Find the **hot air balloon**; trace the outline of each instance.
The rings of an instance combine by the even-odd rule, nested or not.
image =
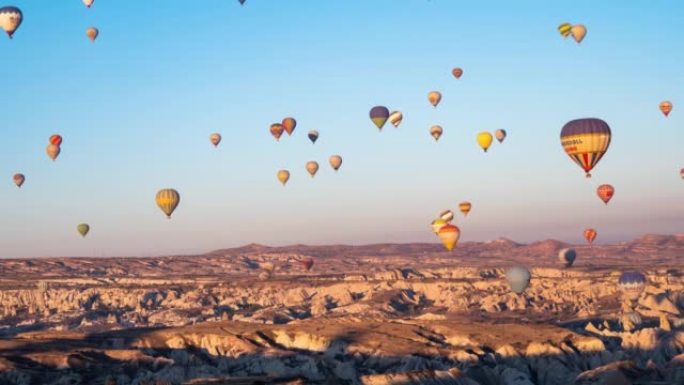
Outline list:
[[[403,114],[399,111],[394,111],[390,113],[389,119],[390,123],[396,128],[400,125],[403,119]]]
[[[308,161],[310,162],[307,162],[305,167],[306,167],[307,172],[311,175],[312,179],[314,177],[319,168],[319,164],[317,162],[313,161]]]
[[[49,137],[49,144],[51,144],[59,146],[62,144],[63,139],[60,135],[56,134],[53,135]]]
[[[90,227],[88,224],[82,223],[78,225],[77,226],[77,230],[82,237],[85,237],[88,233],[90,229]]]
[[[456,79],[460,79],[463,73],[463,71],[461,68],[457,67],[453,69],[452,70],[452,74]]]
[[[238,0],[240,4],[241,5],[245,5],[243,4],[247,1],[245,0]]]
[[[561,263],[565,265],[565,267],[571,267],[573,264],[576,258],[577,254],[575,250],[571,248],[565,248],[561,250],[560,249],[558,256],[559,259]]]
[[[23,15],[20,9],[16,7],[12,6],[8,6],[0,8],[0,26],[7,34],[10,39],[12,39],[13,35],[21,24],[23,19]]]
[[[608,203],[612,198],[614,194],[614,188],[612,185],[608,184],[602,184],[604,185],[600,185],[597,189],[597,194],[602,201],[607,205]]]
[[[89,8],[93,5],[94,1],[95,0],[82,0],[82,1],[87,8]]]
[[[506,272],[506,278],[512,291],[518,294],[523,293],[528,286],[531,278],[531,274],[527,268],[519,266],[510,268]]]
[[[279,123],[275,123],[270,126],[270,132],[274,138],[275,138],[278,142],[284,131],[284,126]]]
[[[595,239],[597,235],[596,229],[588,228],[584,230],[584,236],[588,243],[591,244],[592,244]]]
[[[369,114],[370,118],[380,131],[389,117],[390,113],[386,107],[382,106],[376,106],[371,109]]]
[[[440,219],[441,219],[447,223],[452,221],[454,217],[454,215],[452,211],[450,210],[443,210],[439,215]]]
[[[462,212],[464,216],[467,216],[470,211],[472,207],[472,204],[469,202],[466,201],[459,203],[459,210]]]
[[[493,140],[493,136],[489,132],[483,131],[485,132],[480,132],[477,136],[477,141],[481,148],[486,152],[491,145]]]
[[[18,173],[13,176],[13,180],[17,187],[21,188],[21,187],[25,181],[25,177],[23,174],[19,173]]]
[[[506,131],[502,129],[499,129],[495,131],[495,136],[499,143],[502,143],[506,137],[507,133]]]
[[[570,31],[573,37],[578,44],[583,40],[587,32],[587,30],[585,26],[581,24],[577,24],[572,26],[571,31]]]
[[[342,159],[341,156],[337,155],[334,155],[329,158],[329,163],[334,170],[337,171],[340,167],[342,163]]]
[[[86,36],[92,41],[90,42],[94,42],[99,34],[99,30],[97,28],[93,27],[89,27],[86,31]]]
[[[221,135],[218,133],[212,133],[209,137],[211,144],[213,144],[215,148],[216,147],[218,146],[222,139]]]
[[[662,113],[663,113],[667,118],[673,107],[672,103],[669,101],[664,101],[660,103],[659,108]]]
[[[585,171],[587,177],[591,177],[590,172],[604,155],[609,147],[611,139],[611,130],[607,123],[600,119],[592,118],[585,118],[571,121],[565,124],[562,129],[560,135],[561,143],[565,151],[570,157],[574,161]]]
[[[435,125],[430,128],[430,135],[436,140],[434,141],[438,141],[441,136],[443,132],[443,130],[441,126],[439,125]]]
[[[636,301],[645,289],[646,282],[646,278],[641,272],[635,271],[628,271],[621,274],[618,280],[618,285],[625,298],[632,301]]]
[[[428,93],[428,101],[435,107],[440,103],[442,96],[440,92],[436,91],[432,91]]]
[[[457,244],[460,237],[460,229],[456,226],[452,224],[447,223],[439,229],[438,233],[437,233],[444,246],[448,251],[452,251]]]
[[[562,23],[558,28],[559,33],[564,37],[562,38],[567,38],[571,33],[572,25],[569,23]]]
[[[49,144],[46,149],[46,153],[54,162],[56,159],[59,155],[61,151],[60,147],[59,145]]]
[[[314,264],[314,260],[310,258],[304,258],[306,259],[302,259],[299,261],[303,267],[307,272],[310,271]]]
[[[174,189],[166,188],[168,189],[163,189],[158,192],[155,199],[158,206],[166,215],[169,220],[172,214],[177,207],[180,201],[180,196],[178,192]]]
[[[287,117],[282,120],[282,125],[285,131],[290,136],[293,132],[297,124],[295,119],[291,117]]]
[[[444,220],[440,218],[437,218],[431,222],[431,226],[432,230],[435,234],[438,234],[439,230],[445,225],[448,223]]]
[[[277,173],[277,179],[281,182],[283,186],[286,184],[290,177],[290,175],[289,171],[285,170],[279,170]]]
[[[683,167],[680,171],[680,175],[683,180],[684,178],[684,169]]]
[[[319,135],[318,131],[314,130],[310,130],[308,134],[308,138],[309,138],[311,142],[315,144],[319,136]]]

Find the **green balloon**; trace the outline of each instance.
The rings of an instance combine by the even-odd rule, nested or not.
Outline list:
[[[77,227],[78,232],[84,237],[88,234],[90,227],[88,224],[82,223],[83,224],[79,224]]]

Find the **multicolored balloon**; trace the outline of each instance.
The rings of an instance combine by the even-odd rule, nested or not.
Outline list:
[[[281,183],[284,187],[290,177],[290,172],[287,170],[279,170],[277,174],[277,178]]]
[[[59,155],[61,151],[61,149],[59,145],[51,144],[49,144],[46,149],[46,152],[49,158],[55,161],[56,159]]]
[[[400,125],[403,119],[403,114],[399,111],[394,111],[390,113],[389,119],[390,123],[396,128]]]
[[[499,129],[495,131],[495,136],[499,143],[502,143],[506,137],[507,133],[506,131],[502,129]]]
[[[560,249],[558,256],[559,259],[562,264],[566,267],[571,267],[573,264],[577,256],[577,254],[575,250],[571,248],[565,248],[561,250]]]
[[[284,132],[285,131],[284,126],[280,123],[275,123],[270,126],[270,132],[273,137],[278,141]]]
[[[56,134],[54,134],[50,136],[49,140],[49,144],[51,144],[59,146],[62,144],[63,139],[60,135]]]
[[[315,144],[319,136],[319,132],[315,130],[310,130],[308,133],[308,137],[311,142]]]
[[[588,228],[584,230],[584,236],[588,243],[591,245],[596,238],[597,236],[597,232],[595,229],[591,228]]]
[[[463,71],[461,68],[457,67],[453,69],[452,70],[452,74],[456,79],[460,79],[463,73]]]
[[[85,237],[88,233],[90,229],[90,227],[89,225],[85,223],[80,223],[82,224],[77,225],[77,230],[82,237]]]
[[[645,276],[641,272],[635,271],[628,271],[621,274],[618,280],[618,285],[621,291],[625,298],[632,301],[636,301],[638,299],[645,289],[646,283],[647,281]]]
[[[611,132],[610,128],[606,122],[600,119],[594,118],[584,118],[571,121],[565,124],[562,129],[560,135],[561,143],[565,151],[575,163],[576,163],[585,171],[588,178],[591,177],[590,172],[606,153],[611,141]]]
[[[99,34],[99,30],[97,28],[93,27],[89,27],[86,31],[86,36],[93,42],[95,41]]]
[[[564,37],[562,38],[567,38],[571,33],[572,25],[569,23],[563,23],[559,25],[558,29],[559,33]]]
[[[443,128],[439,125],[433,125],[430,129],[430,134],[435,140],[437,142],[443,133]]]
[[[342,157],[338,155],[334,155],[329,158],[329,163],[334,170],[336,171],[341,167],[342,163]]]
[[[506,271],[506,278],[512,291],[518,294],[523,293],[530,283],[531,275],[528,269],[524,267],[520,266],[516,266],[511,268]]]
[[[221,141],[222,139],[221,135],[218,133],[212,133],[209,137],[211,144],[215,146],[213,147],[217,147]]]
[[[307,171],[311,176],[313,178],[317,172],[319,168],[319,164],[317,162],[313,161],[308,161],[310,162],[307,162],[305,167]]]
[[[481,148],[486,152],[491,145],[493,141],[493,137],[490,132],[482,131],[484,132],[480,132],[477,136],[477,141]]]
[[[287,131],[288,136],[291,136],[297,124],[296,120],[291,117],[287,117],[282,120],[282,125],[285,131],[286,133]]]
[[[436,107],[440,102],[442,98],[442,94],[440,92],[436,91],[432,91],[428,93],[428,100],[433,107]]]
[[[24,174],[18,173],[13,176],[13,180],[17,187],[21,188],[25,181],[25,177]]]
[[[669,101],[664,101],[660,103],[659,108],[661,112],[666,116],[664,117],[668,117],[673,107],[672,103]]]
[[[456,226],[452,224],[447,223],[439,229],[438,233],[437,233],[445,248],[449,251],[451,251],[455,248],[460,237],[460,229]]]
[[[371,109],[369,114],[372,121],[376,126],[380,131],[388,119],[390,114],[389,110],[383,106],[376,106]]]
[[[436,234],[438,234],[440,229],[447,224],[447,223],[448,222],[441,218],[440,218],[433,220],[431,224],[432,231]]]
[[[161,189],[156,195],[155,200],[157,205],[167,217],[169,219],[177,207],[180,201],[180,195],[175,189],[167,188],[165,189]]]
[[[13,35],[22,23],[23,19],[23,15],[20,9],[16,7],[12,6],[6,6],[1,8],[0,9],[0,26],[7,34],[10,39],[12,39]]]
[[[471,211],[472,205],[470,202],[465,201],[460,203],[459,204],[459,210],[463,213],[464,217],[467,216],[470,211]]]
[[[578,44],[582,42],[582,41],[585,37],[587,32],[587,30],[585,26],[581,24],[577,24],[572,26],[571,31],[570,31],[574,39]]]
[[[613,186],[609,184],[602,184],[604,185],[600,185],[597,189],[597,194],[602,201],[607,205],[608,203],[612,198],[614,194],[615,190]]]

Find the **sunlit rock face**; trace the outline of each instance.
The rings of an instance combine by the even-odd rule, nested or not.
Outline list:
[[[577,260],[570,269],[559,263],[557,252],[568,245],[551,240],[524,245],[504,239],[481,243],[463,243],[452,253],[443,253],[439,245],[425,244],[272,248],[256,245],[195,256],[105,259],[71,258],[0,261],[0,384],[370,384],[675,384],[684,383],[684,270],[679,260],[684,250],[684,236],[648,236],[620,245],[577,247]],[[616,283],[623,267],[644,272],[647,283],[637,298],[626,300]],[[521,294],[513,293],[505,277],[508,266],[525,265],[532,275],[528,286]],[[314,260],[310,271],[300,262]]]

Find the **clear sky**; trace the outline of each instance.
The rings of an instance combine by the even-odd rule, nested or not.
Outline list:
[[[522,242],[551,238],[581,243],[584,227],[596,227],[599,243],[627,240],[644,233],[684,233],[684,182],[678,174],[684,163],[682,123],[684,115],[684,2],[676,0],[477,1],[427,0],[248,0],[242,8],[236,0],[174,1],[97,0],[90,10],[79,1],[12,0],[24,13],[24,22],[12,40],[0,38],[2,138],[0,160],[0,257],[111,255],[151,255],[200,252],[255,242],[272,245],[436,241],[428,224],[443,208],[457,210],[458,201],[470,200],[474,206],[468,218],[456,217],[463,241],[492,239],[503,236]],[[611,146],[589,180],[561,149],[559,131],[568,120],[595,116],[608,122],[614,134]],[[404,121],[397,130],[388,124],[380,134],[367,116],[374,104],[403,111]],[[178,189],[183,199],[169,222],[154,203],[155,192],[166,186]],[[508,138],[484,154],[474,141],[477,131],[507,129]],[[276,144],[267,129],[287,115],[299,121],[295,133]],[[561,37],[555,28],[565,22],[586,24],[588,33],[581,45]],[[65,137],[60,157],[54,163],[44,154],[48,137],[55,132]],[[595,195],[596,185],[613,183],[617,193],[607,208]],[[314,180],[303,170],[307,160],[317,160],[322,166]],[[345,158],[339,173],[333,172],[326,160],[334,153]],[[444,97],[436,110],[426,100],[428,91],[440,90]],[[437,144],[427,133],[431,124],[443,125],[445,133]],[[675,103],[667,120],[657,108],[664,98]],[[207,136],[216,130],[225,138],[218,149],[211,147]],[[85,29],[93,24],[101,31],[95,44],[85,38]],[[283,167],[293,174],[285,188],[274,175]],[[89,236],[82,240],[75,228],[82,221],[92,225]],[[11,181],[15,172],[25,173],[27,180],[21,191]],[[310,128],[321,132],[315,146],[305,137]],[[456,66],[465,69],[461,80],[454,79],[449,71]]]

